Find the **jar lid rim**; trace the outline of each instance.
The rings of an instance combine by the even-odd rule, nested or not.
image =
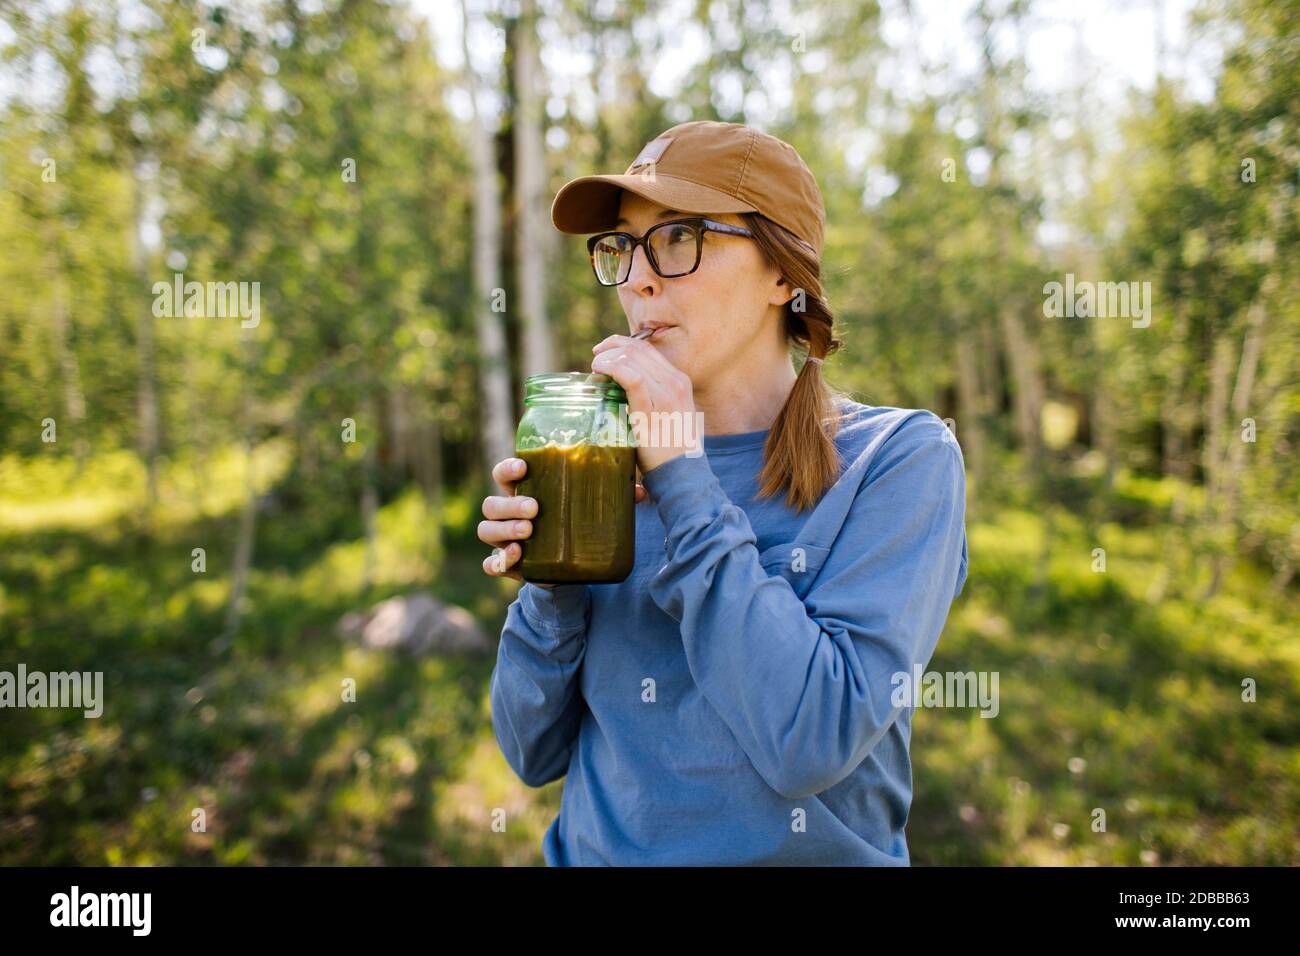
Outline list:
[[[526,391],[530,389],[543,390],[588,387],[590,391],[585,393],[593,396],[602,395],[610,397],[626,396],[625,389],[607,374],[575,371],[538,373],[525,378],[524,385]]]

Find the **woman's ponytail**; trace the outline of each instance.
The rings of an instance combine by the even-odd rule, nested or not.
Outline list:
[[[799,512],[814,507],[840,474],[840,460],[834,440],[839,420],[838,401],[849,397],[831,387],[823,378],[823,360],[844,345],[833,333],[833,319],[820,279],[820,264],[812,250],[787,230],[758,213],[744,213],[743,217],[768,261],[780,271],[795,292],[784,308],[786,339],[801,348],[807,356],[785,404],[773,424],[765,446],[765,463],[759,478],[761,497],[770,497],[785,489],[787,505]]]

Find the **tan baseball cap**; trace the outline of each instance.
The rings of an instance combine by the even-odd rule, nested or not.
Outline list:
[[[615,229],[622,189],[669,208],[693,214],[757,212],[781,225],[810,246],[820,258],[826,225],[823,198],[813,174],[793,147],[777,138],[746,125],[713,121],[690,121],[668,129],[646,144],[624,174],[589,175],[572,180],[559,189],[552,207],[552,221],[559,231],[572,234],[595,233]]]

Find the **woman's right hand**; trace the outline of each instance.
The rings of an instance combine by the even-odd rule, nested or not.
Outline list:
[[[517,496],[514,492],[516,482],[523,478],[526,470],[526,463],[518,458],[507,458],[496,464],[492,472],[492,478],[505,495],[484,498],[482,510],[485,519],[478,524],[478,538],[495,549],[483,562],[484,572],[490,576],[507,577],[523,583],[522,575],[512,568],[522,556],[522,547],[519,541],[530,536],[532,531],[532,519],[536,516],[538,507],[535,499],[527,496]],[[538,587],[551,588],[555,585],[538,584]]]
[[[497,463],[492,472],[493,479],[505,496],[489,496],[483,500],[482,511],[485,519],[478,524],[478,538],[493,547],[495,551],[483,561],[484,572],[490,576],[508,577],[523,583],[522,574],[512,569],[522,556],[522,547],[517,541],[531,536],[533,519],[539,507],[532,497],[515,495],[515,484],[525,476],[527,464],[519,458],[508,458]],[[634,499],[637,504],[647,499],[648,493],[640,481],[640,473],[637,469]],[[537,586],[549,589],[555,585],[539,584]]]

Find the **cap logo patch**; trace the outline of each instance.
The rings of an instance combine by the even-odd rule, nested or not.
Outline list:
[[[657,163],[673,139],[673,137],[660,137],[647,144],[628,169],[629,173],[641,166]]]

